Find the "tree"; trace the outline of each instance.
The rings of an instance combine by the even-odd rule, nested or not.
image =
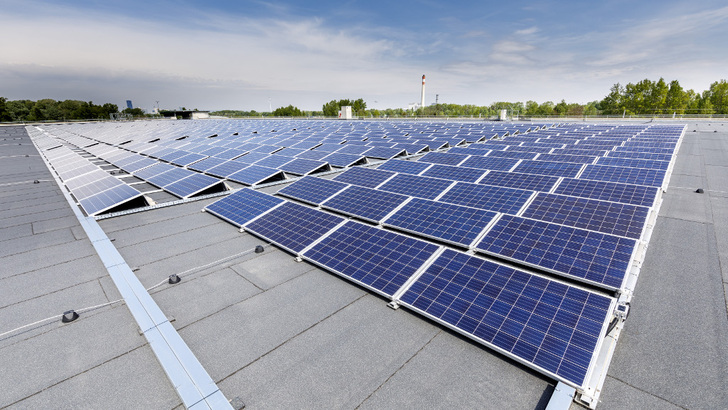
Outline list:
[[[728,114],[728,82],[725,80],[721,80],[715,82],[710,85],[709,92],[709,96],[710,102],[715,113],[724,114]]]
[[[562,99],[560,103],[556,104],[553,109],[553,111],[556,115],[563,116],[567,113],[568,107],[568,106],[565,101],[565,100]]]
[[[129,115],[133,117],[142,117],[145,115],[144,111],[140,108],[127,108],[121,111],[123,112],[121,113]]]
[[[677,80],[673,80],[670,84],[669,88],[666,94],[665,103],[665,108],[668,112],[668,115],[671,112],[679,114],[683,114],[688,105],[689,94],[685,92]]]
[[[322,111],[324,116],[337,117],[342,106],[351,106],[353,111],[354,115],[360,116],[364,116],[366,113],[366,102],[361,98],[355,100],[344,99],[338,100],[332,100],[327,103],[323,104]]]
[[[3,97],[0,97],[0,122],[4,122],[11,121],[12,117],[8,111],[6,105],[7,99]]]
[[[298,108],[291,105],[290,105],[286,107],[281,107],[274,110],[273,113],[274,116],[304,116],[303,112],[299,109]]]
[[[625,88],[619,83],[615,83],[610,89],[610,93],[599,103],[599,107],[605,115],[613,115],[622,114],[624,109],[624,103],[623,101],[625,93]]]

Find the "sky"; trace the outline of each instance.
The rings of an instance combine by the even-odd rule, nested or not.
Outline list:
[[[220,110],[225,109],[266,111],[291,104],[303,110],[318,110],[330,100],[363,98],[369,108],[403,108],[420,101],[421,75],[426,74],[426,102],[484,105],[499,101],[562,101],[582,103],[603,99],[615,83],[635,83],[643,79],[678,80],[684,89],[707,90],[711,83],[728,77],[728,4],[725,0],[679,1],[672,0],[450,1],[333,1],[303,2],[227,1],[71,1],[0,0],[0,96],[10,100],[51,98],[113,103],[124,109],[126,99],[141,108]]]

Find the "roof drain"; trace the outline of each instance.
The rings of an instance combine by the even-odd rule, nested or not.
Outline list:
[[[176,284],[180,282],[181,281],[181,277],[176,274],[173,274],[169,276],[168,281],[169,284]]]
[[[62,317],[61,319],[62,323],[69,323],[74,321],[79,318],[79,314],[74,310],[69,310],[64,312]]]
[[[264,251],[264,247],[261,245],[257,245],[255,248],[255,252],[256,254],[263,253]]]

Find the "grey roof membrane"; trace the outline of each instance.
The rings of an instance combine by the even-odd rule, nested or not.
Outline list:
[[[145,287],[151,288],[150,294],[227,398],[244,402],[247,408],[545,408],[556,382],[405,309],[391,310],[386,300],[271,246],[257,254],[251,250],[264,242],[201,210],[216,199],[206,199],[102,220],[98,222]],[[600,409],[641,408],[728,408],[728,316],[727,312],[728,262],[728,122],[689,122],[636,288],[631,311],[618,343],[601,396]],[[120,296],[42,159],[21,127],[0,127],[0,334],[66,311],[117,301]],[[175,408],[182,403],[126,307],[120,302],[82,313],[79,320],[63,325],[58,317],[0,338],[0,408]],[[170,274],[181,274],[181,283],[170,285],[165,282]]]

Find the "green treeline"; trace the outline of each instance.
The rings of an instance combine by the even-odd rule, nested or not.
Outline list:
[[[388,109],[368,109],[363,98],[332,100],[322,105],[322,111],[303,111],[292,105],[278,108],[271,113],[262,113],[253,111],[226,110],[213,112],[210,114],[231,117],[282,116],[319,116],[336,117],[341,106],[352,106],[355,115],[361,117],[463,116],[484,118],[497,116],[502,109],[508,110],[509,114],[527,117],[550,116],[565,116],[574,117],[600,115],[622,116],[639,115],[672,115],[695,114],[699,115],[728,114],[728,82],[724,79],[712,83],[708,89],[702,92],[683,89],[676,79],[668,83],[662,78],[656,81],[646,79],[633,84],[614,84],[604,99],[584,104],[546,101],[540,104],[534,101],[520,102],[496,102],[488,106],[449,104],[435,104],[415,110],[408,110],[400,108]],[[108,103],[102,105],[76,100],[57,101],[52,99],[10,101],[0,96],[0,122],[87,120],[96,119],[109,120],[111,115],[119,112],[117,105]],[[144,116],[142,109],[124,109],[122,113],[132,117]]]

